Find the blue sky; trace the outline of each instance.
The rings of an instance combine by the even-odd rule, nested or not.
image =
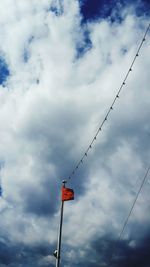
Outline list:
[[[1,107],[0,120],[1,129],[0,134],[0,158],[1,168],[0,179],[3,193],[0,199],[0,211],[1,215],[0,228],[0,267],[17,267],[22,266],[37,267],[55,266],[55,259],[52,254],[56,248],[60,206],[60,190],[62,180],[67,178],[91,141],[117,93],[135,55],[149,22],[149,1],[89,1],[65,0],[61,1],[45,0],[40,1],[34,0],[2,0],[0,4],[0,103]],[[148,267],[150,263],[149,249],[150,229],[149,203],[150,199],[150,177],[148,176],[121,241],[117,239],[150,162],[150,125],[149,121],[150,107],[149,72],[150,67],[149,54],[149,44],[150,32],[147,36],[125,85],[109,117],[84,163],[80,167],[67,185],[75,190],[75,200],[65,203],[62,245],[62,260],[61,265],[67,267],[87,267],[110,266],[109,261],[114,251],[111,267]]]
[[[4,84],[7,79],[9,76],[9,70],[7,65],[3,58],[1,56],[0,63],[0,84]]]
[[[143,14],[149,15],[149,11],[150,5],[149,1],[146,0],[142,1],[137,0],[135,1],[129,0],[131,1],[119,0],[121,1],[107,0],[109,1],[101,0],[92,0],[94,1],[86,0],[82,0],[80,1],[81,9],[81,13],[83,16],[83,20],[86,21],[91,20],[95,20],[101,18],[107,18],[112,16],[112,18],[114,9],[117,14],[118,17],[120,13],[120,8],[125,8],[128,6],[133,6],[134,4],[134,9],[137,15],[145,15]]]

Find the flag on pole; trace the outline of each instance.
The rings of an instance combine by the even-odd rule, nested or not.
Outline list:
[[[62,189],[62,201],[65,201],[74,200],[74,193],[73,189],[67,188],[63,186]]]

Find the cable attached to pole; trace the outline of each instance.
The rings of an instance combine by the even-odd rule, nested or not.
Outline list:
[[[97,137],[101,131],[108,118],[110,114],[113,109],[116,102],[119,97],[122,90],[125,85],[127,80],[130,73],[131,72],[136,60],[139,55],[139,53],[142,47],[144,42],[146,41],[146,37],[150,28],[150,22],[141,41],[136,53],[130,66],[120,87],[119,88],[119,89],[107,112],[105,116],[97,130],[95,135],[92,139],[92,140],[87,148],[80,159],[77,163],[68,177],[67,180],[70,180],[75,174],[77,170],[84,161],[86,157],[87,157],[90,150],[94,144],[97,138]]]

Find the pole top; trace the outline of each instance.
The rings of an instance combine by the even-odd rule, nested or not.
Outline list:
[[[65,185],[67,182],[68,181],[64,180],[62,182],[65,188]]]

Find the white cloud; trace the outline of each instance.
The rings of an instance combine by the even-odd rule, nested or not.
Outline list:
[[[51,245],[55,243],[57,234],[56,232],[59,216],[57,212],[58,206],[59,178],[64,179],[59,175],[68,175],[74,163],[80,156],[95,133],[114,97],[129,67],[147,24],[146,18],[139,19],[133,14],[127,15],[123,23],[113,25],[109,22],[101,20],[87,25],[92,46],[82,57],[76,60],[76,43],[83,42],[84,30],[80,25],[79,5],[77,1],[65,1],[64,13],[60,17],[47,10],[52,1],[16,1],[1,1],[0,32],[1,39],[0,50],[5,57],[11,71],[11,75],[5,88],[0,87],[0,96],[1,110],[0,117],[1,131],[0,158],[6,162],[2,173],[2,180],[5,200],[1,200],[1,211],[3,215],[0,224],[4,232],[7,228],[8,235],[16,242],[22,241],[26,244],[48,241]],[[75,179],[80,180],[76,184],[77,199],[72,204],[68,203],[65,206],[65,213],[64,236],[67,244],[74,246],[81,246],[95,237],[103,235],[107,231],[118,232],[127,214],[143,174],[148,163],[150,126],[149,121],[150,103],[149,80],[149,49],[147,41],[143,47],[125,87],[110,117],[96,143],[91,154]],[[143,210],[147,212],[146,202],[143,198],[134,218],[139,222],[143,221],[145,216]],[[25,49],[29,57],[27,61],[23,60]],[[78,196],[78,188],[81,182],[81,192]],[[83,181],[80,176],[87,176],[87,180]],[[51,261],[51,258],[45,258],[44,261]],[[70,186],[74,186],[74,177]],[[50,217],[44,216],[49,213]]]

